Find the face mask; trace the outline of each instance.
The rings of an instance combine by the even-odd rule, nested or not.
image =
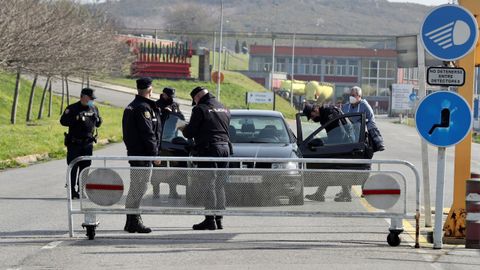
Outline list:
[[[94,101],[93,100],[89,100],[87,103],[87,104],[89,107],[93,107],[94,105]]]
[[[349,101],[352,105],[353,104],[357,103],[357,99],[355,97],[351,96],[349,97]]]
[[[172,105],[173,103],[173,99],[168,97],[165,99],[164,100],[165,103],[168,107],[168,105]]]

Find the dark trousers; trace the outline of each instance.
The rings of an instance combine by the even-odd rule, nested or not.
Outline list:
[[[130,161],[130,165],[132,168],[130,171],[130,187],[127,195],[125,207],[128,208],[138,209],[140,207],[141,201],[148,187],[148,182],[150,181],[151,173],[151,169],[136,169],[133,167],[151,167],[151,161]]]
[[[93,152],[93,143],[83,144],[75,144],[71,143],[67,148],[67,164],[69,164],[76,158],[80,156],[91,156]],[[79,184],[77,174],[83,170],[91,165],[91,160],[81,161],[76,163],[73,167],[71,171],[71,184],[70,182],[71,193],[76,192],[76,185]],[[80,188],[77,189],[80,190]]]
[[[204,188],[205,199],[204,202],[205,209],[224,210],[225,208],[225,184],[227,180],[227,171],[203,171],[205,172],[200,172],[202,176],[201,175],[202,184]],[[210,147],[200,150],[198,154],[201,157],[229,157],[229,148],[228,144],[212,144]],[[199,168],[228,168],[228,162],[199,162],[198,165]]]

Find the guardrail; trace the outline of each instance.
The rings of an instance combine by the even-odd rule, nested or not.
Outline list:
[[[67,186],[70,182],[70,171],[75,164],[83,160],[93,160],[92,166],[79,173],[80,197],[79,201],[72,201],[69,187],[67,188],[69,228],[70,236],[73,237],[73,215],[85,214],[84,226],[90,239],[94,238],[98,214],[139,214],[194,215],[277,216],[330,217],[391,218],[391,223],[387,242],[393,246],[400,244],[399,234],[403,232],[403,219],[415,217],[416,223],[415,247],[419,247],[420,189],[420,180],[418,172],[410,162],[399,160],[363,160],[333,159],[233,158],[170,157],[83,156],[76,159],[68,166],[67,177]],[[225,186],[226,209],[203,209],[205,187],[211,186],[212,178]],[[407,190],[407,176],[408,172],[413,173],[414,183],[415,213],[407,212],[407,197],[412,191]],[[335,199],[330,186],[354,186],[350,197]],[[162,167],[130,167],[128,161],[153,161],[162,160]],[[140,208],[126,208],[128,193],[141,197]],[[196,166],[201,162],[228,162],[228,168],[200,168]],[[144,192],[129,184],[144,181],[153,187]],[[310,199],[305,199],[305,195],[312,193],[317,195]],[[164,189],[162,183],[170,184],[173,188]]]

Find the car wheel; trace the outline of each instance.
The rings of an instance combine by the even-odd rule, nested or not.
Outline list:
[[[304,196],[303,189],[302,191],[299,195],[295,196],[293,196],[289,197],[289,204],[292,205],[303,205],[304,203]]]

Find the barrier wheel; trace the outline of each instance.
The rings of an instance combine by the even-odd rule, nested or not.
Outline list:
[[[95,226],[91,226],[92,225],[88,226],[84,226],[86,227],[86,236],[87,236],[89,240],[94,240],[95,236]]]
[[[395,247],[393,246],[397,246],[400,245],[401,241],[401,240],[398,234],[393,233],[389,233],[387,237],[387,241],[389,245]]]

